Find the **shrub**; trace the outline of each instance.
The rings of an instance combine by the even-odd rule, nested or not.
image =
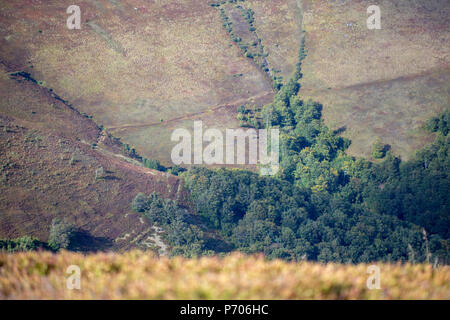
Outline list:
[[[71,224],[64,220],[59,218],[56,218],[52,220],[51,230],[50,228],[49,240],[48,243],[50,248],[56,251],[60,249],[68,249],[70,245],[71,240],[75,231],[75,227]]]
[[[184,168],[177,165],[174,166],[168,170],[168,172],[174,175],[178,175],[177,176],[181,173],[187,170],[185,169]]]
[[[373,142],[372,149],[372,157],[375,159],[380,159],[384,157],[385,155],[385,147],[379,138],[378,137],[374,143]]]
[[[44,247],[44,243],[43,243],[37,239],[28,236],[25,236],[15,239],[0,240],[0,251],[6,251],[12,253],[12,252],[23,251],[32,251]]]
[[[448,133],[450,129],[450,110],[445,111],[439,115],[428,120],[426,124],[426,129],[431,132],[439,132],[443,135],[446,136]]]
[[[143,158],[142,162],[146,168],[152,169],[164,172],[166,171],[166,168],[160,164],[160,163],[158,160]]]
[[[142,193],[140,193],[133,199],[132,204],[132,209],[138,212],[145,212],[148,208],[148,200],[146,196]]]

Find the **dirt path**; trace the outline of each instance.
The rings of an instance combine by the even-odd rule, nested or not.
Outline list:
[[[249,101],[262,98],[273,94],[273,92],[268,92],[246,98],[239,99],[230,103],[220,105],[206,110],[188,114],[178,117],[173,118],[168,120],[153,122],[138,124],[127,124],[116,126],[112,126],[108,127],[108,130],[121,130],[133,128],[151,127],[152,126],[163,125],[165,124],[182,120],[187,120],[196,116],[212,112],[228,107],[235,106],[239,104],[243,104]]]
[[[101,134],[99,137],[97,145],[95,148],[96,151],[110,157],[120,158],[122,160],[131,164],[135,166],[137,166],[146,170],[145,173],[146,174],[156,175],[156,173],[151,169],[144,167],[142,163],[134,159],[125,156],[121,154],[117,154],[112,152],[105,149],[100,146],[100,143],[104,141],[105,137],[103,130]],[[82,140],[80,142],[86,145],[92,145],[86,141]]]
[[[435,68],[420,73],[414,74],[410,74],[404,75],[394,78],[381,79],[373,81],[357,83],[352,85],[329,88],[301,88],[302,92],[311,92],[316,93],[334,91],[348,90],[361,88],[392,83],[403,81],[408,81],[427,76],[435,74],[445,73],[448,72],[449,68]]]
[[[164,231],[163,230],[157,226],[154,226],[152,227],[154,232],[150,237],[149,235],[148,240],[152,241],[158,248],[159,246],[158,254],[161,256],[166,256],[168,252],[168,246],[163,242],[161,236],[158,234]]]

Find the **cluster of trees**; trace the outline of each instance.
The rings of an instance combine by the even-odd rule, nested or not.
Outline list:
[[[132,203],[132,207],[134,211],[142,213],[145,218],[151,223],[162,227],[165,232],[165,240],[171,245],[171,254],[176,255],[182,255],[191,257],[210,253],[206,245],[206,238],[203,231],[204,227],[200,222],[194,223],[195,220],[186,209],[182,208],[174,201],[169,199],[165,199],[154,193],[147,196],[140,192],[134,199]]]
[[[249,127],[258,129],[262,127],[261,117],[260,114],[261,114],[260,110],[258,110],[256,106],[251,106],[247,107],[243,105],[242,105],[237,108],[237,112],[238,112],[237,118],[240,122],[240,126],[243,127]]]
[[[151,169],[152,169],[163,172],[167,172],[174,175],[177,175],[182,172],[186,170],[185,169],[179,166],[167,167],[163,166],[158,160],[154,159],[149,159],[139,155],[135,149],[128,144],[122,144],[122,152],[124,155],[136,160],[142,163],[144,167]]]
[[[436,117],[433,117],[427,121],[426,126],[427,129],[432,132],[438,132],[444,136],[447,136],[449,130],[450,124],[450,110],[446,108],[446,110]]]
[[[376,260],[393,261],[407,261],[414,257],[414,261],[424,261],[431,254],[433,258],[439,257],[441,262],[445,262],[448,256],[443,239],[437,235],[424,239],[422,228],[390,214],[373,212],[366,207],[363,196],[358,192],[359,182],[349,183],[336,192],[312,192],[305,188],[301,188],[286,180],[269,177],[262,177],[250,172],[241,170],[211,170],[204,168],[194,168],[184,175],[198,213],[211,228],[219,230],[224,239],[231,244],[233,248],[248,253],[263,252],[268,258],[281,258],[289,260],[310,260],[342,262],[367,262]]]
[[[42,242],[37,239],[27,236],[14,239],[3,239],[5,240],[0,239],[0,251],[5,251],[9,253],[17,252],[28,251],[38,250],[39,248],[46,249],[48,248],[46,243]]]
[[[265,72],[271,77],[273,87],[277,90],[283,86],[283,77],[276,75],[275,70],[271,70],[266,59],[269,54],[264,51],[264,47],[262,44],[262,40],[258,37],[254,23],[255,19],[253,10],[244,8],[240,5],[235,5],[236,9],[240,10],[242,15],[247,22],[249,27],[249,31],[254,35],[254,40],[245,41],[233,32],[233,24],[227,15],[225,9],[220,5],[227,4],[226,0],[220,3],[211,4],[214,7],[219,7],[220,14],[222,19],[223,26],[227,31],[232,39],[240,48],[244,56],[251,59]],[[227,3],[237,3],[238,1],[231,0]]]
[[[328,129],[321,121],[321,105],[310,101],[303,102],[297,98],[298,85],[291,83],[283,87],[276,99],[268,116],[269,126],[278,125],[283,133],[281,169],[277,177],[266,177],[244,170],[194,168],[182,174],[198,214],[209,229],[216,230],[231,249],[252,253],[263,252],[268,258],[281,258],[289,260],[309,260],[341,262],[399,261],[448,263],[450,230],[449,207],[449,145],[448,128],[443,123],[444,116],[433,118],[429,123],[439,123],[431,130],[437,133],[435,143],[417,153],[414,159],[404,163],[388,150],[383,161],[376,163],[347,156],[344,152],[350,142]],[[176,224],[180,228],[175,230],[169,221],[161,222],[170,233],[181,235],[185,232],[191,237],[184,237],[184,242],[170,242],[183,245],[175,254],[211,254],[211,247],[205,247],[205,226],[198,227],[198,221],[191,224]],[[175,203],[168,200],[157,200],[156,210],[145,207],[145,212],[156,212],[150,216],[174,220],[174,215],[186,216],[186,212],[180,214]],[[170,203],[169,209],[164,211],[161,201]],[[189,241],[196,245],[194,250],[187,248]],[[198,237],[191,240],[193,232]]]
[[[339,262],[400,261],[437,261],[448,264],[449,255],[450,225],[449,210],[450,168],[448,126],[448,111],[429,121],[425,127],[436,133],[436,140],[432,145],[417,153],[414,159],[404,163],[379,141],[374,147],[374,158],[385,158],[376,163],[348,156],[345,151],[351,143],[327,127],[322,120],[322,104],[310,100],[304,101],[299,94],[301,73],[301,59],[291,80],[281,87],[271,104],[264,106],[262,112],[262,122],[266,128],[280,128],[281,168],[275,177],[262,177],[248,171],[238,170],[195,168],[182,174],[198,214],[211,229],[216,230],[231,247],[249,253],[264,252],[269,258],[302,259]],[[302,59],[306,56],[303,40],[298,56]],[[246,109],[241,107],[240,113],[247,114]]]
[[[19,238],[13,239],[0,240],[0,251],[14,252],[23,251],[33,251],[39,249],[57,251],[61,249],[71,249],[76,241],[74,241],[76,231],[77,231],[73,224],[70,223],[63,219],[57,218],[52,220],[50,228],[48,243],[39,240],[28,236],[24,236]]]
[[[446,240],[445,246],[449,246],[450,232],[450,208],[449,204],[450,184],[449,176],[450,168],[449,146],[448,125],[447,128],[435,129],[437,136],[433,143],[417,153],[415,157],[407,162],[403,162],[388,151],[386,158],[382,163],[374,165],[368,169],[360,172],[358,176],[361,186],[361,193],[367,206],[378,213],[392,215],[402,220],[408,221],[423,227],[432,237],[436,235]]]
[[[241,6],[238,6],[239,9],[241,9],[243,17],[246,19],[250,26],[250,31],[255,31],[254,26],[254,11],[251,9],[245,9]]]
[[[306,49],[305,45],[306,39],[305,31],[303,29],[302,34],[302,38],[300,44],[298,56],[298,61],[296,65],[296,69],[293,78],[298,81],[299,80],[303,77],[302,76],[301,68],[303,60],[305,59],[307,55],[306,53]]]
[[[381,160],[374,162],[352,157],[345,153],[351,141],[340,136],[325,125],[322,118],[322,104],[300,97],[301,63],[306,56],[304,35],[299,50],[299,60],[292,78],[278,90],[273,102],[253,112],[244,107],[237,109],[242,120],[256,118],[259,127],[280,129],[281,167],[275,177],[264,177],[245,170],[194,168],[181,174],[190,193],[200,221],[191,218],[173,202],[152,195],[148,197],[140,195],[140,207],[136,203],[134,208],[163,226],[168,232],[168,241],[176,248],[175,253],[188,255],[209,254],[214,247],[206,245],[205,230],[213,230],[219,234],[229,249],[252,253],[263,252],[267,257],[294,260],[306,259],[327,262],[353,263],[374,261],[449,262],[450,227],[449,206],[450,173],[449,142],[449,111],[429,120],[425,127],[436,134],[435,142],[419,152],[409,161],[403,162],[378,140],[373,146],[373,158]],[[232,27],[221,7],[225,27]]]
[[[160,164],[161,163],[157,160],[153,159],[142,158],[142,162],[145,167],[148,168],[164,172],[167,171],[167,168],[166,168]]]

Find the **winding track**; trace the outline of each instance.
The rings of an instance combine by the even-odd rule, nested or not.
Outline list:
[[[258,99],[271,95],[273,95],[273,92],[266,92],[261,94],[246,98],[239,99],[230,103],[223,104],[203,111],[196,112],[173,118],[168,120],[155,122],[151,122],[138,124],[127,124],[116,126],[111,126],[106,129],[111,130],[109,131],[116,130],[121,130],[137,128],[148,127],[154,126],[161,125],[182,120],[187,120],[200,115],[219,110],[223,108],[234,106],[245,103],[251,100]]]

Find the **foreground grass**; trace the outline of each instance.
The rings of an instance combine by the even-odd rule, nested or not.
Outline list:
[[[121,254],[105,253],[93,254],[88,256],[67,252],[54,255],[48,252],[40,252],[9,254],[0,253],[0,298],[5,299],[450,299],[450,267],[434,269],[429,265],[420,265],[380,264],[381,274],[381,290],[369,290],[366,285],[368,265],[347,265],[308,263],[289,263],[281,261],[267,261],[261,257],[233,254],[222,259],[211,257],[196,259],[174,258],[158,258],[148,253],[134,251]],[[81,270],[81,290],[68,290],[66,286],[68,275],[65,270],[71,265],[78,265]]]

